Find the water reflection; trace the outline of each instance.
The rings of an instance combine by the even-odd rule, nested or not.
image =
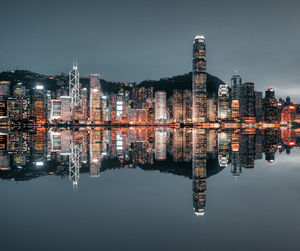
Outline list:
[[[81,174],[88,173],[91,178],[99,177],[101,172],[119,168],[134,168],[138,167],[144,170],[156,170],[166,173],[183,176],[192,179],[193,207],[196,215],[204,215],[206,204],[206,181],[209,177],[218,173],[229,166],[232,174],[236,180],[242,173],[243,168],[254,168],[256,160],[264,158],[270,164],[274,162],[276,152],[289,154],[294,147],[300,147],[300,130],[286,129],[267,129],[263,130],[249,129],[225,131],[185,128],[168,128],[164,127],[90,128],[84,127],[70,130],[63,128],[54,128],[46,129],[6,131],[3,129],[0,133],[0,178],[15,181],[23,181],[47,175],[54,175],[64,177],[69,177],[71,184],[76,188],[80,179]]]

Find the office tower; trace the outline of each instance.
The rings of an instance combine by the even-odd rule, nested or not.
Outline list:
[[[249,82],[243,84],[241,93],[240,102],[240,114],[241,118],[244,123],[254,123],[256,122],[255,117],[255,100],[254,87],[254,83],[249,83]]]
[[[167,144],[168,132],[166,128],[156,128],[155,131],[155,159],[158,160],[165,160],[167,157]]]
[[[255,112],[256,122],[262,122],[263,112],[263,107],[262,92],[255,91]]]
[[[5,97],[10,96],[10,81],[0,81],[0,96]]]
[[[33,90],[32,101],[32,110],[31,110],[33,118],[37,124],[45,124],[46,122],[46,103],[44,86],[40,85],[36,85],[35,89]]]
[[[60,121],[61,115],[61,100],[51,99],[50,102],[50,109],[49,122],[52,123],[58,122],[59,119]]]
[[[240,120],[240,107],[242,92],[242,79],[238,73],[236,71],[231,79],[231,89],[232,94],[231,107],[231,115],[232,119],[236,122],[239,122]]]
[[[240,94],[242,86],[242,79],[238,73],[237,71],[236,71],[231,79],[232,98],[232,100],[239,100],[240,98]]]
[[[187,89],[183,90],[183,122],[189,123],[192,122],[192,94],[191,90]]]
[[[279,123],[280,119],[280,112],[278,107],[278,103],[275,97],[275,93],[274,89],[270,88],[268,88],[265,93],[264,106],[264,122],[269,123]]]
[[[173,97],[171,94],[171,96],[167,98],[167,109],[166,113],[169,120],[172,119],[173,119]]]
[[[195,37],[193,44],[193,72],[192,70],[193,77],[192,81],[193,101],[193,122],[195,123],[206,122],[206,100],[207,96],[206,87],[206,50],[205,39],[203,35],[199,35]]]
[[[207,98],[207,118],[209,122],[216,122],[217,120],[217,115],[218,111],[217,113],[218,107],[218,101],[215,95],[214,95],[211,97]]]
[[[70,103],[71,111],[71,115],[73,115],[73,109],[76,107],[81,107],[82,105],[82,101],[80,95],[80,90],[79,75],[78,66],[78,62],[74,63],[73,62],[73,67],[69,74],[69,95],[71,98],[71,105]]]
[[[82,88],[80,83],[80,92],[79,94],[81,105],[73,108],[73,112],[72,119],[75,123],[85,124],[87,122],[88,104],[88,92],[87,88]]]
[[[138,109],[145,109],[149,108],[153,106],[154,92],[154,91],[153,87],[146,88],[144,87],[135,87],[133,90],[133,107],[131,108]]]
[[[71,120],[71,97],[69,96],[60,96],[61,104],[61,112],[60,119],[62,123],[65,123]]]
[[[175,123],[179,123],[183,121],[183,94],[182,90],[177,90],[177,89],[173,91],[173,120]]]
[[[106,96],[101,96],[100,106],[101,108],[101,113],[102,121],[104,122],[108,122],[109,120],[109,116],[110,118],[109,113],[109,97],[105,95]]]
[[[155,94],[155,122],[160,124],[168,122],[167,121],[167,111],[166,102],[167,96],[165,91],[156,91]]]
[[[0,100],[0,123],[2,122],[6,123],[8,118],[8,106],[7,102],[9,101],[6,100]]]
[[[281,113],[281,123],[290,123],[294,122],[295,118],[296,106],[294,105],[287,105],[283,107]]]
[[[205,130],[199,129],[193,129],[193,154],[192,161],[193,179],[192,184],[193,182],[193,206],[194,212],[196,216],[202,216],[205,214],[206,198],[206,177],[207,149],[206,150],[207,143],[206,134]]]
[[[225,84],[226,85],[221,85],[219,86],[218,95],[218,119],[222,120],[226,120],[230,119],[231,115],[230,114],[230,98],[228,86]]]
[[[100,78],[99,74],[91,74],[90,77],[90,121],[91,123],[100,124],[101,120],[101,110],[100,108],[102,91],[101,90]]]
[[[146,122],[149,124],[153,124],[155,120],[155,113],[153,108],[152,107],[147,110],[146,111]]]
[[[22,118],[22,102],[20,98],[16,97],[8,97],[7,101],[2,101],[3,107],[4,109],[3,114],[5,114],[5,110],[7,110],[6,114],[8,114],[8,117],[11,124],[13,124],[21,122]]]
[[[240,120],[240,101],[238,100],[232,100],[231,103],[231,115],[232,119],[236,122],[239,122]]]
[[[126,121],[127,120],[126,107],[126,102],[124,92],[121,91],[117,94],[116,99],[116,121],[121,122],[121,123]]]

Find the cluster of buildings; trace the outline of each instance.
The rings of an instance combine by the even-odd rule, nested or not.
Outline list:
[[[217,93],[208,93],[206,66],[206,45],[204,36],[195,36],[193,49],[192,89],[174,89],[171,94],[163,90],[158,90],[153,87],[145,87],[134,84],[123,86],[113,91],[103,87],[99,74],[90,74],[87,84],[82,85],[78,69],[78,65],[74,64],[69,76],[64,84],[53,90],[47,90],[43,84],[37,84],[28,90],[22,82],[12,84],[8,81],[0,81],[0,124],[4,125],[19,124],[64,124],[68,123],[75,124],[124,124],[157,125],[218,123],[222,122],[229,123],[241,123],[250,125],[265,124],[288,124],[296,121],[300,122],[300,107],[292,103],[288,97],[286,101],[281,99],[276,101],[274,89],[270,88],[266,90],[265,95],[261,92],[255,90],[254,83],[249,82],[243,83],[240,75],[236,71],[231,80],[231,85],[221,84]]]

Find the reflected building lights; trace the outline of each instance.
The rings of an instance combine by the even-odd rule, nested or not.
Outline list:
[[[99,177],[100,173],[111,169],[134,168],[138,167],[144,170],[158,170],[164,173],[170,173],[192,179],[193,206],[195,215],[201,216],[205,214],[206,204],[206,180],[211,176],[229,167],[234,178],[241,176],[243,168],[254,169],[256,160],[262,159],[264,154],[267,163],[274,163],[276,154],[289,153],[295,148],[300,146],[300,130],[288,128],[277,129],[267,128],[263,130],[252,128],[229,130],[220,130],[188,128],[148,127],[131,127],[105,128],[101,127],[89,128],[85,127],[70,130],[52,127],[51,129],[39,128],[32,131],[0,131],[0,178],[18,181],[31,179],[46,175],[53,175],[65,177],[69,177],[73,185],[77,187],[80,174],[85,173],[92,177]]]

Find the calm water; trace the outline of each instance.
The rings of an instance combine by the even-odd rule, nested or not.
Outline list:
[[[185,129],[150,128],[105,128],[69,130],[55,128],[50,130],[22,131],[1,131],[0,136],[0,166],[1,224],[0,228],[1,250],[217,250],[299,250],[300,246],[299,234],[300,230],[300,132],[288,129],[276,130],[246,130],[226,132]]]

